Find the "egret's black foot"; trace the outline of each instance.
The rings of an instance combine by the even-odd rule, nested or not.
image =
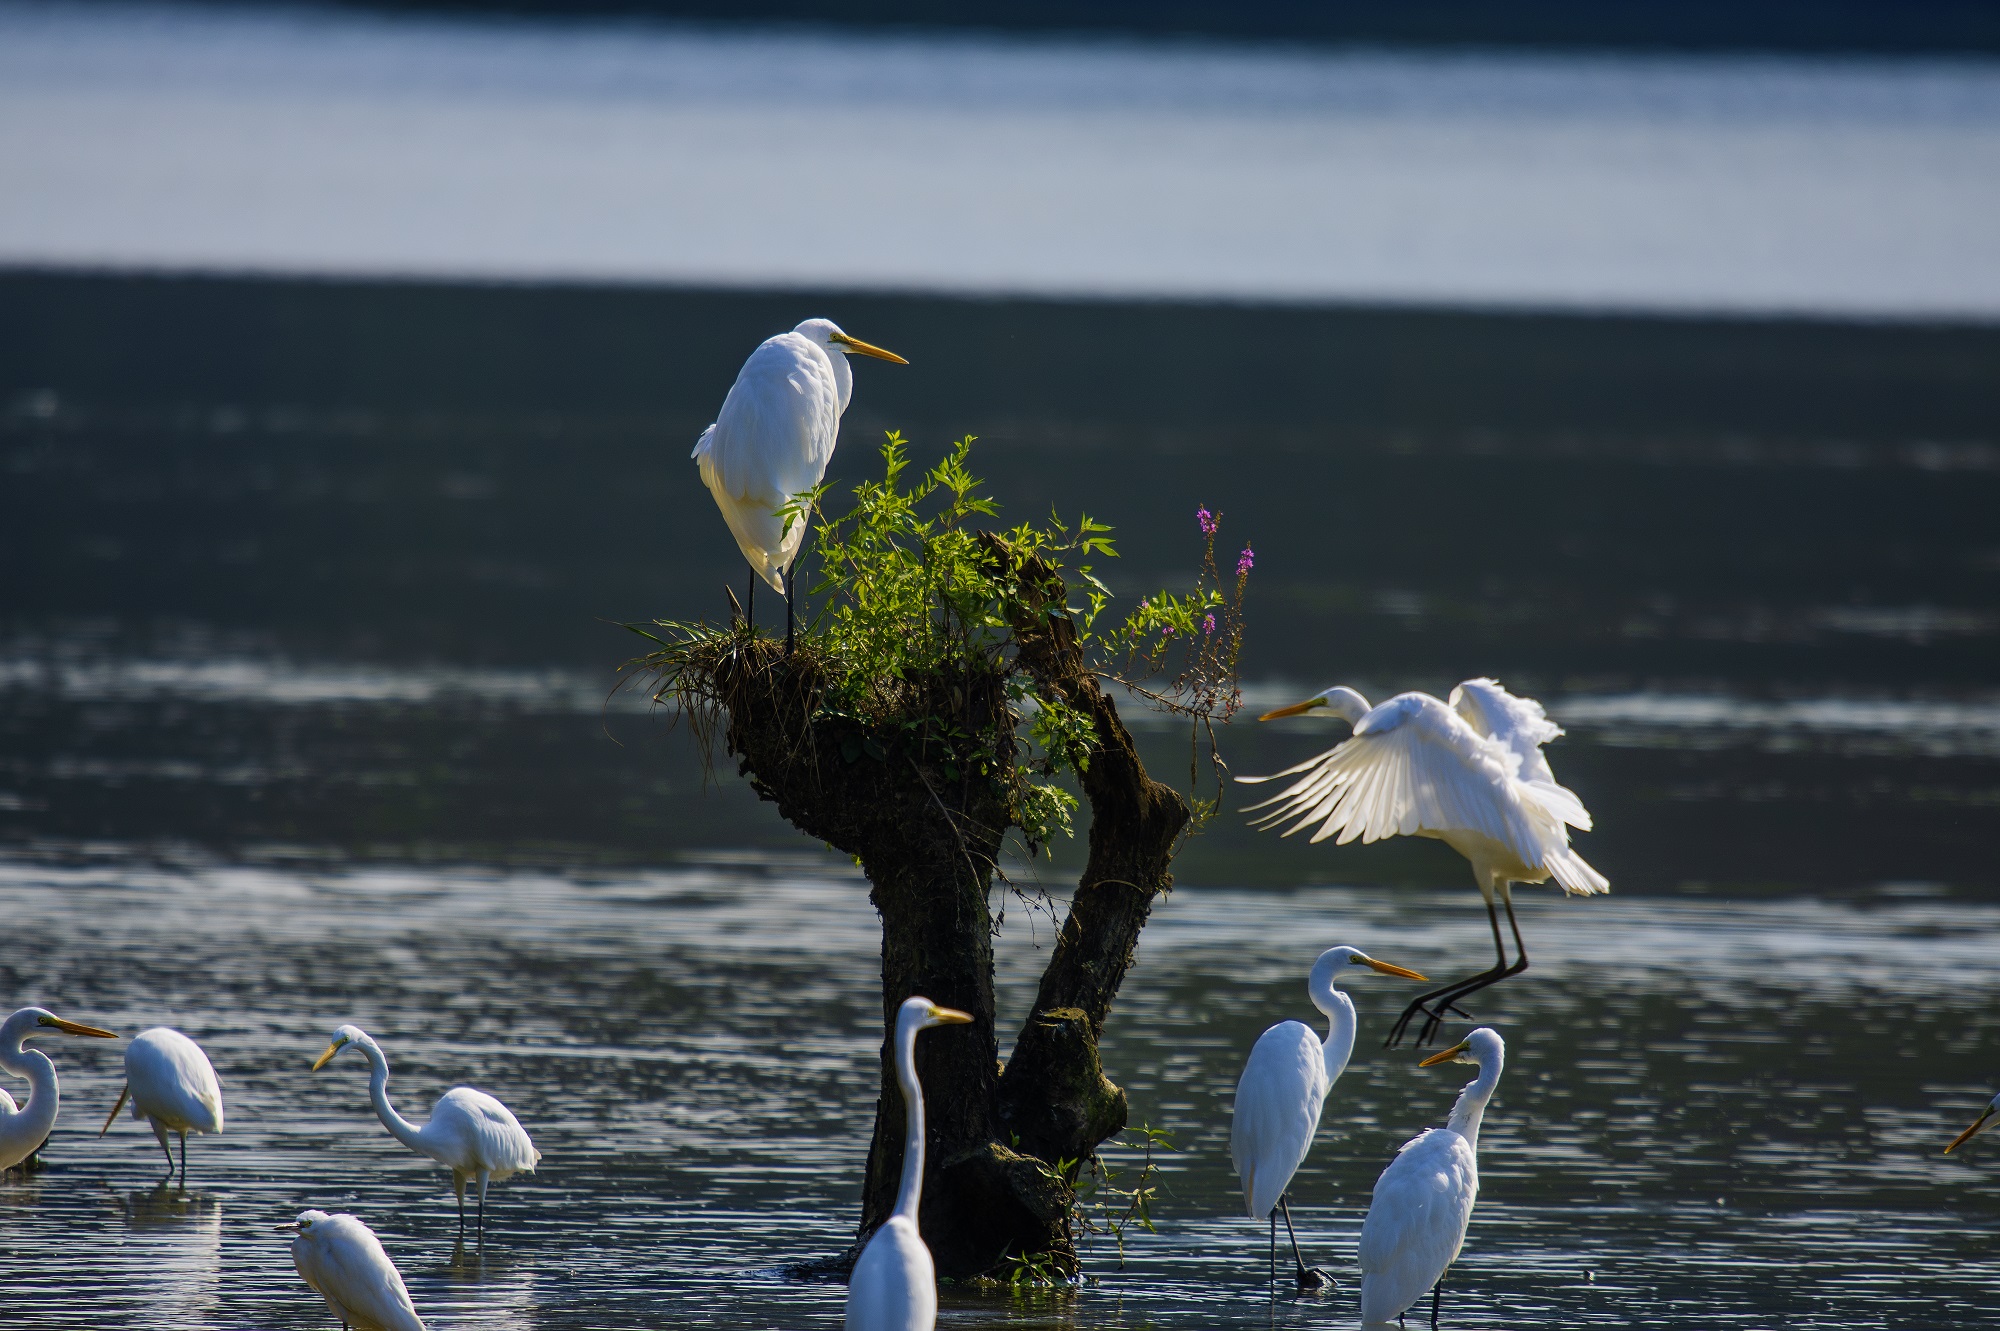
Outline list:
[[[1313,1294],[1328,1292],[1337,1289],[1337,1281],[1323,1268],[1311,1268],[1299,1267],[1295,1273],[1295,1286],[1300,1293]]]

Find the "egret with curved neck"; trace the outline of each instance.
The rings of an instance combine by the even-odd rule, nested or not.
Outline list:
[[[26,1040],[59,1035],[111,1039],[117,1038],[113,1032],[60,1018],[43,1008],[27,1007],[14,1012],[0,1027],[0,1068],[27,1079],[31,1087],[29,1099],[12,1112],[0,1116],[0,1169],[12,1168],[32,1155],[48,1138],[58,1115],[60,1100],[59,1080],[54,1062],[40,1050],[25,1047]]]
[[[1609,891],[1609,881],[1570,847],[1569,828],[1589,830],[1593,820],[1576,794],[1557,782],[1541,747],[1563,733],[1536,700],[1514,695],[1491,678],[1463,680],[1445,701],[1421,692],[1403,693],[1374,708],[1354,689],[1340,685],[1259,717],[1268,720],[1325,710],[1350,722],[1352,737],[1334,748],[1271,776],[1237,778],[1249,784],[1296,776],[1299,780],[1247,811],[1269,810],[1252,824],[1264,828],[1290,821],[1286,836],[1316,824],[1311,843],[1337,837],[1336,845],[1409,834],[1443,841],[1467,859],[1488,910],[1497,961],[1487,970],[1414,998],[1388,1033],[1387,1045],[1398,1044],[1412,1020],[1422,1015],[1418,1046],[1430,1040],[1459,999],[1527,969],[1528,960],[1511,899],[1512,884],[1554,881],[1569,895],[1595,895]],[[1504,906],[1516,953],[1510,962],[1497,913]]]
[[[920,1234],[918,1220],[925,1160],[925,1117],[922,1090],[915,1067],[915,1044],[918,1033],[935,1026],[973,1022],[971,1014],[938,1006],[925,998],[912,996],[899,1007],[895,1033],[895,1066],[905,1108],[906,1140],[900,1188],[893,1212],[868,1241],[850,1276],[844,1323],[846,1331],[932,1331],[936,1318],[936,1285],[933,1259]]]
[[[1311,1147],[1326,1097],[1347,1066],[1355,1042],[1357,1022],[1354,1004],[1335,984],[1351,965],[1423,982],[1426,976],[1376,959],[1344,945],[1321,953],[1308,975],[1307,992],[1314,1006],[1328,1018],[1328,1032],[1323,1042],[1302,1022],[1288,1021],[1271,1026],[1256,1042],[1237,1086],[1232,1121],[1231,1147],[1249,1218],[1270,1220],[1271,1280],[1275,1282],[1275,1227],[1282,1210],[1294,1256],[1296,1285],[1302,1291],[1323,1290],[1333,1283],[1324,1271],[1304,1264],[1289,1213],[1287,1188]]]
[[[1432,1326],[1436,1327],[1444,1275],[1462,1248],[1478,1191],[1477,1145],[1482,1119],[1502,1076],[1505,1042],[1492,1029],[1481,1027],[1458,1044],[1422,1061],[1421,1068],[1452,1062],[1476,1064],[1480,1073],[1458,1096],[1445,1127],[1430,1129],[1405,1144],[1378,1180],[1360,1238],[1359,1257],[1362,1271],[1361,1308],[1364,1326],[1397,1321],[1428,1290],[1433,1291]]]
[[[379,1119],[391,1134],[413,1150],[450,1168],[458,1203],[460,1242],[465,1228],[465,1188],[468,1180],[476,1180],[478,1189],[476,1233],[483,1244],[483,1210],[489,1181],[501,1181],[518,1172],[533,1173],[541,1155],[512,1112],[492,1095],[466,1086],[454,1087],[438,1098],[428,1122],[420,1127],[403,1117],[387,1099],[388,1065],[378,1042],[359,1027],[345,1024],[336,1030],[334,1040],[312,1065],[317,1072],[349,1045],[361,1050],[371,1066],[370,1097]]]

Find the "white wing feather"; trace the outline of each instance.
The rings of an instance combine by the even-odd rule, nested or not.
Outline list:
[[[533,1172],[541,1155],[513,1113],[493,1096],[469,1087],[455,1087],[440,1097],[420,1135],[433,1157],[455,1169],[470,1172],[485,1168],[496,1182],[518,1172]]]
[[[353,1215],[335,1214],[317,1222],[309,1235],[303,1235],[293,1245],[295,1264],[309,1285],[319,1291],[336,1313],[356,1327],[374,1331],[424,1331],[424,1324],[416,1311],[400,1274],[372,1231]]]
[[[1241,1076],[1234,1101],[1231,1132],[1231,1152],[1244,1195],[1247,1215],[1255,1221],[1268,1217],[1310,1150],[1328,1090],[1323,1046],[1303,1023],[1289,1020],[1269,1028],[1256,1042]]]
[[[1427,1292],[1458,1257],[1478,1193],[1477,1167],[1473,1147],[1460,1133],[1437,1127],[1406,1143],[1378,1179],[1360,1238],[1358,1255],[1362,1271],[1361,1308],[1363,1324],[1393,1322]]]
[[[903,1215],[894,1215],[874,1233],[850,1275],[844,1320],[845,1331],[932,1331],[936,1317],[936,1280],[933,1260],[914,1223]]]
[[[1558,784],[1541,746],[1565,734],[1548,716],[1539,701],[1512,694],[1495,680],[1483,677],[1459,683],[1450,696],[1449,705],[1479,734],[1502,743],[1520,758],[1519,780],[1542,788],[1543,803],[1566,823],[1581,830],[1591,830],[1591,817],[1575,793]]]
[[[169,1027],[144,1030],[130,1042],[124,1056],[135,1119],[154,1119],[171,1130],[219,1134],[223,1130],[224,1110],[219,1081],[207,1056],[193,1040]]]
[[[788,527],[777,511],[822,480],[834,450],[840,415],[839,389],[827,351],[795,331],[767,339],[747,358],[714,423],[702,434],[692,454],[746,560],[768,584],[783,592],[782,576],[803,542],[807,524],[795,519]]]

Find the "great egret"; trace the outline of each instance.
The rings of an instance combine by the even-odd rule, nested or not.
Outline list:
[[[380,1046],[369,1034],[354,1025],[341,1025],[333,1041],[311,1066],[316,1073],[349,1044],[361,1050],[371,1066],[370,1097],[379,1118],[390,1133],[411,1149],[443,1164],[451,1170],[459,1210],[459,1237],[462,1243],[464,1224],[464,1196],[467,1179],[476,1179],[478,1187],[477,1235],[483,1244],[483,1209],[489,1180],[503,1180],[518,1172],[534,1172],[541,1155],[512,1112],[491,1095],[462,1085],[448,1090],[435,1103],[430,1119],[421,1129],[403,1117],[392,1107],[385,1091],[390,1071]]]
[[[0,1169],[10,1168],[27,1159],[46,1141],[57,1117],[60,1102],[59,1081],[54,1063],[39,1050],[23,1047],[28,1039],[57,1034],[115,1040],[116,1033],[60,1018],[40,1007],[27,1007],[16,1011],[0,1027],[0,1067],[30,1081],[30,1098],[15,1111],[0,1116]]]
[[[1271,1279],[1275,1281],[1275,1228],[1281,1207],[1295,1257],[1297,1287],[1303,1291],[1326,1289],[1333,1283],[1323,1270],[1304,1266],[1289,1213],[1287,1190],[1312,1143],[1327,1094],[1346,1068],[1355,1042],[1356,1016],[1353,1003],[1334,983],[1350,964],[1423,982],[1426,976],[1370,957],[1354,948],[1342,946],[1321,953],[1308,975],[1307,992],[1314,1006],[1330,1020],[1324,1043],[1303,1022],[1287,1021],[1271,1026],[1257,1039],[1237,1086],[1232,1117],[1231,1150],[1250,1219],[1269,1218],[1271,1227]]]
[[[924,1170],[925,1122],[923,1095],[915,1067],[915,1043],[918,1032],[938,1025],[971,1023],[971,1014],[938,1006],[925,998],[912,996],[899,1007],[895,1032],[896,1071],[905,1104],[906,1142],[898,1200],[889,1218],[879,1227],[864,1248],[850,1276],[844,1319],[845,1331],[932,1331],[936,1320],[936,1283],[933,1259],[919,1232],[918,1215]]]
[[[1339,686],[1259,717],[1264,721],[1325,708],[1352,724],[1352,737],[1327,752],[1268,777],[1238,778],[1250,784],[1303,774],[1302,779],[1248,811],[1272,809],[1253,824],[1265,828],[1297,817],[1286,836],[1318,821],[1311,843],[1337,836],[1337,845],[1409,834],[1443,840],[1468,860],[1487,906],[1497,957],[1493,968],[1413,999],[1394,1025],[1385,1043],[1395,1046],[1416,1014],[1427,1016],[1416,1043],[1427,1042],[1456,1001],[1529,967],[1511,898],[1511,884],[1556,881],[1568,895],[1592,895],[1609,891],[1609,881],[1570,848],[1568,827],[1589,830],[1592,819],[1576,794],[1557,783],[1540,746],[1562,734],[1537,701],[1515,696],[1489,678],[1461,682],[1445,702],[1422,692],[1403,693],[1374,708],[1354,689]],[[1496,896],[1506,911],[1518,958],[1509,964],[1496,910]]]
[[[177,1132],[180,1140],[180,1188],[186,1187],[186,1139],[189,1132],[220,1134],[223,1130],[224,1108],[216,1072],[202,1049],[189,1037],[168,1027],[146,1029],[133,1039],[125,1051],[126,1082],[99,1135],[105,1135],[130,1094],[134,1118],[151,1121],[153,1131],[168,1159],[168,1179],[174,1175],[174,1158],[166,1137],[169,1131]]]
[[[2000,1121],[2000,1095],[1996,1095],[1986,1108],[1975,1121],[1944,1148],[1944,1153],[1949,1153]]]
[[[787,597],[788,645],[792,640],[793,585],[788,576],[807,532],[804,515],[782,516],[779,511],[822,481],[835,448],[839,422],[850,401],[853,379],[847,356],[859,354],[907,365],[905,358],[849,336],[830,320],[815,317],[761,343],[744,363],[716,419],[701,435],[691,455],[752,571],[746,615],[754,608],[754,588],[759,578]]]
[[[291,1247],[295,1266],[309,1287],[319,1294],[344,1327],[379,1329],[383,1331],[424,1331],[424,1323],[417,1314],[402,1277],[372,1230],[354,1215],[310,1210],[301,1211],[295,1221],[277,1227],[295,1234]]]
[[[1359,1241],[1362,1320],[1365,1326],[1399,1320],[1427,1289],[1433,1290],[1432,1326],[1436,1327],[1443,1276],[1461,1250],[1478,1191],[1477,1144],[1483,1114],[1493,1095],[1504,1066],[1505,1042],[1492,1029],[1481,1027],[1454,1046],[1421,1061],[1420,1068],[1453,1061],[1478,1065],[1480,1074],[1459,1095],[1445,1127],[1429,1129],[1404,1145],[1377,1181]]]

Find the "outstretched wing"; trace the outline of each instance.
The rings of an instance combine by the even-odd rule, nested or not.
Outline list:
[[[1548,717],[1539,701],[1513,694],[1491,678],[1483,677],[1462,682],[1450,694],[1449,705],[1477,733],[1504,745],[1519,758],[1518,780],[1550,788],[1539,801],[1567,824],[1587,831],[1593,825],[1589,814],[1575,793],[1558,784],[1541,746],[1563,735],[1564,731]]]
[[[1424,833],[1475,832],[1507,847],[1528,865],[1541,863],[1547,815],[1521,797],[1513,776],[1518,762],[1504,745],[1478,734],[1440,700],[1417,692],[1391,698],[1361,719],[1350,739],[1326,753],[1263,780],[1300,774],[1301,780],[1251,810],[1271,810],[1253,824],[1264,828],[1296,819],[1285,836],[1319,822],[1311,842],[1337,837],[1337,844]]]

